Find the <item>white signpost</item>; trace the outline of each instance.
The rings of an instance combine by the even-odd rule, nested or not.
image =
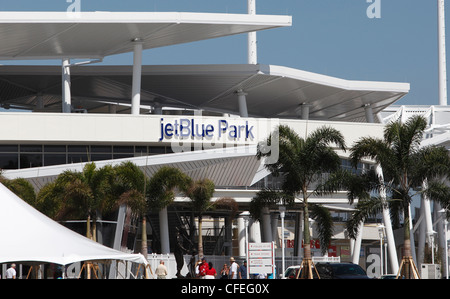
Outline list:
[[[274,242],[269,242],[265,243],[249,243],[248,248],[248,271],[249,275],[252,274],[259,274],[263,273],[268,274],[272,273],[275,274],[275,261],[274,246]]]

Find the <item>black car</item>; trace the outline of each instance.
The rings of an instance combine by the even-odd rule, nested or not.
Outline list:
[[[318,274],[319,272],[320,279],[370,279],[365,272],[359,265],[351,263],[322,263],[320,262],[315,264],[315,269],[316,267]],[[312,272],[315,274],[315,271]]]

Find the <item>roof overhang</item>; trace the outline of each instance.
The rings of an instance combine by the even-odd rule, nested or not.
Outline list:
[[[143,66],[142,71],[141,113],[149,113],[149,107],[159,106],[192,109],[200,109],[222,113],[239,114],[236,91],[243,90],[246,94],[249,116],[269,118],[298,118],[303,105],[310,105],[310,120],[355,121],[365,122],[365,106],[370,105],[375,114],[399,100],[409,92],[410,87],[409,83],[400,83],[347,80],[280,66],[268,65],[157,65],[155,66]],[[132,66],[80,66],[71,68],[71,79],[72,105],[76,108],[86,109],[89,113],[107,113],[111,105],[117,105],[117,113],[130,113],[132,78]],[[1,66],[0,71],[0,104],[4,107],[20,108],[45,112],[61,112],[61,66]],[[38,110],[38,99],[43,101]]]
[[[262,161],[256,158],[256,146],[245,146],[236,148],[232,147],[227,148],[159,155],[100,161],[95,162],[96,166],[100,168],[106,165],[117,165],[123,162],[129,161],[137,165],[149,178],[163,166],[178,168],[195,180],[207,178],[213,181],[216,186],[239,186],[243,187],[253,185],[257,172],[261,170]],[[46,184],[53,181],[58,175],[67,170],[81,172],[87,163],[74,163],[62,165],[31,168],[14,170],[5,170],[3,174],[7,179],[23,178],[29,180],[38,191]]]
[[[84,58],[98,58],[132,51],[136,40],[142,43],[144,49],[148,49],[256,31],[293,25],[291,16],[234,14],[171,12],[0,12],[0,60],[27,59]]]

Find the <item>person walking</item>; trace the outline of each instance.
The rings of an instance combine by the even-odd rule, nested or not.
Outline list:
[[[242,279],[247,279],[247,262],[248,261],[244,260],[243,265],[242,264],[239,268],[239,278]]]
[[[11,264],[10,268],[7,269],[6,274],[6,279],[16,279],[16,272],[15,267],[16,269],[16,264],[12,263],[14,264]]]
[[[230,258],[230,263],[229,278],[232,279],[238,279],[238,265],[233,257]]]
[[[168,272],[166,266],[164,265],[164,261],[161,260],[160,263],[157,268],[155,272],[157,276],[157,279],[166,279],[166,277],[168,274]]]

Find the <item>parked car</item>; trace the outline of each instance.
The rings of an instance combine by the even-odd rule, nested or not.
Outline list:
[[[395,274],[386,274],[384,275],[383,275],[379,278],[382,279],[397,279],[397,275]]]
[[[282,280],[283,279],[295,279],[295,276],[297,272],[300,267],[301,266],[297,265],[295,266],[291,266],[287,268],[283,274],[280,274]]]
[[[359,265],[351,263],[316,263],[315,266],[319,275],[321,279],[370,279],[365,272]]]

